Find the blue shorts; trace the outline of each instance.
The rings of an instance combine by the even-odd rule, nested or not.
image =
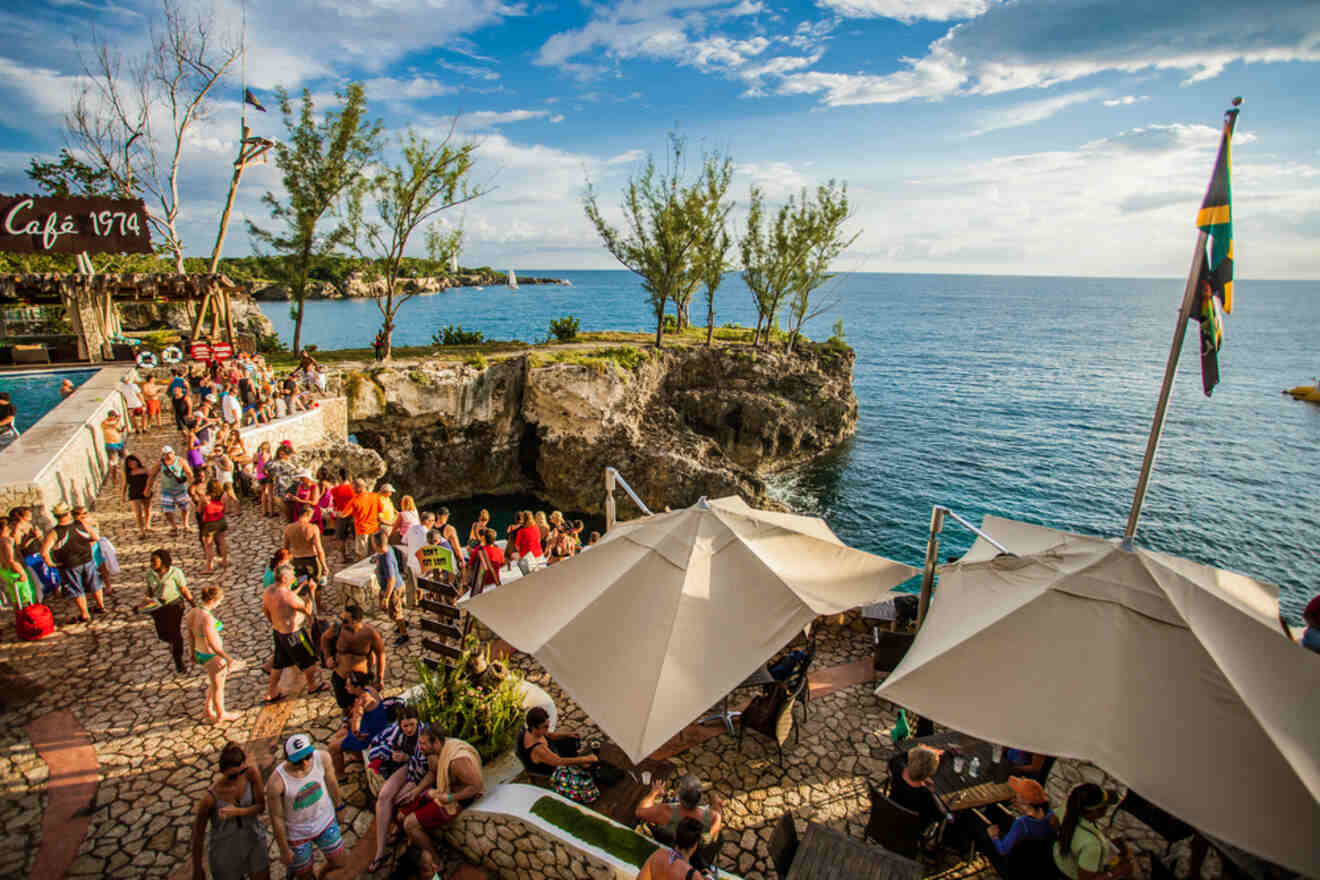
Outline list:
[[[333,818],[330,823],[316,838],[300,841],[290,841],[290,847],[293,852],[293,859],[288,868],[288,874],[294,874],[306,871],[313,863],[315,849],[319,849],[327,859],[344,848],[344,845],[337,819]]]
[[[102,586],[95,561],[90,561],[82,565],[60,569],[64,589],[67,594],[73,597],[81,597],[88,593],[96,593],[101,592]]]

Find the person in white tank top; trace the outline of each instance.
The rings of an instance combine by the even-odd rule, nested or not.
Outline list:
[[[281,859],[286,865],[289,877],[312,878],[315,851],[319,848],[329,865],[321,880],[346,880],[354,873],[348,868],[347,857],[337,820],[337,810],[341,806],[339,785],[329,754],[314,747],[308,735],[300,733],[289,737],[285,744],[286,760],[276,766],[267,783],[266,800]]]

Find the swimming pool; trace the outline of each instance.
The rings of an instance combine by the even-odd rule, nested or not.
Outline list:
[[[59,389],[63,380],[68,379],[77,387],[96,373],[98,369],[80,369],[76,370],[51,370],[36,372],[8,373],[0,374],[0,390],[8,392],[17,411],[15,424],[20,432],[26,431],[61,402]]]

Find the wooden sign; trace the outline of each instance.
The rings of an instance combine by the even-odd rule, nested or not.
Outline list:
[[[418,549],[418,558],[423,570],[442,570],[452,573],[456,571],[453,555],[449,549],[440,545],[425,545]]]
[[[142,199],[116,199],[105,197],[66,197],[10,196],[0,195],[0,252],[25,253],[152,253],[149,227]]]

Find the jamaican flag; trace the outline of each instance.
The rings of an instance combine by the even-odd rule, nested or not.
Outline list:
[[[1231,313],[1233,304],[1233,247],[1231,193],[1231,138],[1239,111],[1240,98],[1234,98],[1232,109],[1226,112],[1219,150],[1210,184],[1197,217],[1197,226],[1210,237],[1209,254],[1202,254],[1197,298],[1192,314],[1201,324],[1201,351],[1203,390],[1208,397],[1219,380],[1218,352],[1222,344],[1222,325],[1220,310],[1225,314]]]

